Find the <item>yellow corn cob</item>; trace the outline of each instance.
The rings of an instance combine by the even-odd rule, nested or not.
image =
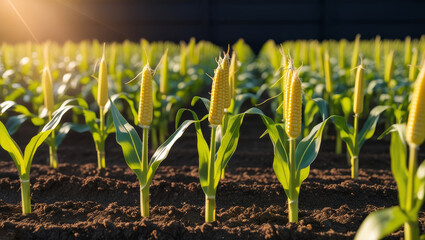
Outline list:
[[[140,125],[144,126],[148,126],[152,123],[153,113],[153,103],[152,82],[152,78],[151,67],[150,69],[148,62],[143,69],[142,72],[142,79],[141,83],[140,96],[138,116],[138,120]]]
[[[180,55],[181,59],[180,64],[180,74],[181,76],[185,76],[186,75],[187,61],[187,47],[185,43],[183,42],[181,42],[180,45]]]
[[[49,44],[46,44],[44,50],[44,61],[45,67],[43,68],[42,75],[42,87],[44,98],[44,104],[49,113],[52,113],[54,110],[54,108],[53,85],[52,78],[49,66],[49,56],[48,52]]]
[[[226,109],[230,107],[231,101],[230,91],[229,78],[229,55],[227,52],[224,57],[221,61],[221,67],[223,70],[223,74],[227,84],[225,84],[224,89],[224,94],[225,102],[224,108]]]
[[[345,39],[341,39],[339,43],[339,67],[340,69],[344,69],[345,67],[345,51],[347,40]]]
[[[408,65],[411,59],[411,37],[409,36],[408,35],[405,39],[405,53],[404,64],[407,65]]]
[[[359,49],[360,39],[361,35],[359,34],[357,34],[355,40],[353,49],[353,53],[351,61],[351,69],[355,68],[357,65],[358,61]]]
[[[353,107],[353,111],[355,114],[359,114],[363,112],[364,89],[364,82],[363,77],[364,71],[362,63],[358,66],[356,71],[355,86],[354,92]]]
[[[414,81],[414,80],[416,76],[417,71],[416,67],[418,60],[418,52],[416,48],[413,48],[412,53],[413,51],[412,59],[409,68],[409,75],[408,77],[410,81]]]
[[[105,46],[104,44],[103,51],[103,52],[99,67],[98,86],[98,96],[97,100],[99,107],[104,107],[108,100],[108,88],[107,71],[107,67],[105,59]]]
[[[222,124],[222,121],[224,114],[225,99],[224,95],[225,85],[228,84],[224,76],[224,71],[220,64],[219,65],[215,71],[215,75],[213,80],[211,97],[211,101],[209,115],[208,119],[211,125],[218,125]]]
[[[164,95],[166,95],[168,92],[168,61],[167,57],[168,53],[168,49],[166,49],[165,54],[164,52],[163,59],[160,80],[160,93]]]
[[[237,63],[237,56],[235,51],[233,51],[232,54],[231,61],[229,69],[229,79],[230,91],[230,95],[231,99],[235,98],[235,85],[236,81]]]
[[[387,56],[385,60],[385,69],[384,78],[385,82],[390,83],[391,79],[392,79],[392,75],[394,63],[393,64],[394,58],[394,52],[392,49]]]
[[[286,122],[287,116],[288,118],[286,109],[288,109],[289,108],[288,103],[289,105],[290,91],[291,83],[294,71],[294,68],[292,59],[289,59],[289,63],[284,75],[282,79],[282,86],[284,110],[284,119]]]
[[[42,86],[44,97],[44,104],[46,109],[51,113],[54,111],[54,105],[53,90],[53,86],[51,73],[48,65],[45,67],[44,68],[42,74]]]
[[[326,51],[324,56],[324,60],[325,76],[325,81],[326,79],[325,86],[326,90],[328,93],[332,93],[333,89],[332,84],[332,78],[331,71],[330,60],[328,51]]]
[[[406,139],[410,144],[414,144],[417,146],[421,145],[425,139],[425,79],[425,64],[421,69],[414,86],[414,90],[410,108],[406,131]]]
[[[287,106],[289,108],[285,109],[286,115],[285,129],[288,136],[292,139],[296,138],[300,135],[301,131],[302,97],[302,90],[301,81],[299,77],[299,69],[294,71],[293,75],[290,81],[289,96],[289,100]]]
[[[375,65],[377,70],[379,71],[380,69],[381,50],[381,39],[380,35],[377,35],[375,39],[375,54],[374,52],[375,58]]]

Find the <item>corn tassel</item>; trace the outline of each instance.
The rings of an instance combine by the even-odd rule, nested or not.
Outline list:
[[[152,81],[152,75],[151,71],[152,71],[148,64],[146,64],[142,71],[142,77],[140,93],[140,98],[138,116],[138,120],[140,125],[144,126],[148,126],[152,123],[153,113],[153,104]]]
[[[356,115],[361,113],[363,112],[364,90],[364,81],[363,79],[364,71],[362,63],[361,65],[357,67],[356,73],[355,84],[354,94],[353,105],[353,111]]]
[[[224,94],[225,90],[225,87],[228,82],[225,78],[224,73],[224,71],[220,63],[219,65],[215,71],[215,75],[213,80],[211,97],[211,101],[209,114],[208,119],[211,125],[221,125],[224,114],[225,100]]]
[[[105,59],[105,46],[104,44],[103,51],[102,58],[101,58],[99,67],[98,86],[98,96],[97,100],[99,107],[104,107],[108,100],[108,88],[107,71],[107,67]]]
[[[302,103],[302,90],[301,81],[299,77],[299,69],[293,73],[293,75],[291,79],[289,91],[288,95],[289,95],[287,104],[288,108],[285,110],[286,114],[286,118],[285,129],[288,136],[292,139],[296,139],[300,135],[301,131],[301,125]]]
[[[415,83],[413,93],[413,97],[411,103],[407,124],[406,133],[406,140],[411,144],[418,146],[424,142],[425,138],[425,78],[425,66],[422,67]]]

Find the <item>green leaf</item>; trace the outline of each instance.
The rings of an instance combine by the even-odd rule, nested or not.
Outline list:
[[[383,133],[380,137],[381,138],[386,134],[391,133],[390,153],[391,159],[391,169],[397,184],[399,199],[400,206],[403,210],[405,208],[406,200],[407,183],[408,175],[408,171],[406,166],[407,156],[407,143],[405,138],[406,124],[394,124]]]
[[[242,93],[244,94],[239,94],[235,96],[235,102],[233,110],[234,115],[239,113],[242,106],[244,102],[250,99],[256,101],[258,98],[258,96],[252,93]]]
[[[277,151],[277,147],[275,146],[274,150],[273,169],[278,180],[282,185],[284,189],[287,196],[289,196],[289,183],[290,173],[287,156],[284,159],[284,155],[279,154]]]
[[[313,121],[316,114],[317,113],[319,112],[319,108],[318,107],[313,100],[309,100],[305,102],[304,113],[304,126],[308,127]]]
[[[209,99],[197,96],[193,97],[191,104],[191,106],[194,106],[197,101],[200,100],[202,101],[207,111],[209,111],[210,107],[210,101]]]
[[[128,94],[124,93],[119,93],[112,95],[110,98],[113,103],[115,103],[117,99],[121,99],[126,101],[128,104],[130,108],[130,110],[133,116],[134,125],[138,125],[138,113],[134,105],[134,101],[129,98]],[[110,107],[110,103],[109,101],[105,104],[104,111],[106,113],[109,111]]]
[[[354,239],[357,240],[377,240],[382,238],[397,230],[402,224],[408,220],[406,215],[399,206],[395,206],[387,209],[377,211],[372,213],[364,220],[359,229]]]
[[[365,123],[362,129],[359,133],[358,138],[359,144],[359,148],[361,148],[366,140],[371,138],[373,135],[375,131],[376,125],[379,119],[381,113],[389,108],[389,106],[375,106],[371,111],[368,118]]]
[[[354,148],[354,136],[353,129],[349,127],[345,118],[340,116],[333,116],[333,119],[332,119],[335,126],[337,127],[338,133],[343,141],[345,142],[350,155],[353,156]]]
[[[229,119],[227,128],[222,139],[221,144],[217,152],[215,163],[215,172],[214,177],[215,181],[214,186],[216,188],[220,179],[222,171],[228,163],[231,157],[234,153],[237,147],[238,142],[239,138],[239,130],[244,118],[245,114],[246,113],[242,113],[231,117]]]
[[[323,121],[329,117],[328,108],[328,104],[324,99],[320,98],[315,98],[311,100],[314,101],[319,109],[320,112],[322,116],[322,121]]]
[[[24,162],[23,155],[21,151],[21,150],[14,140],[12,139],[3,123],[0,120],[0,146],[9,153],[18,169],[18,173],[21,177],[23,171],[22,170],[23,160]]]
[[[79,133],[82,133],[90,130],[90,129],[87,125],[71,123],[66,122],[68,123],[64,123],[59,129],[55,137],[55,143],[56,147],[60,146],[62,143],[67,134],[72,130]]]
[[[412,210],[413,216],[417,216],[417,214],[420,210],[422,206],[425,199],[425,161],[422,161],[422,162],[418,168],[416,173],[415,180],[415,205],[413,209]]]
[[[204,116],[200,121],[195,112],[189,109],[180,109],[181,114],[180,115],[185,111],[189,111],[192,115],[193,116],[197,138],[197,146],[199,161],[199,170],[198,168],[201,186],[205,194],[209,195],[213,194],[208,192],[208,169],[209,151],[209,147],[202,133],[200,122],[204,120],[208,115]],[[177,115],[176,118],[176,123],[178,122],[177,119]]]
[[[331,117],[313,127],[309,135],[299,142],[296,149],[295,154],[295,158],[297,166],[297,170],[303,169],[309,166],[314,161],[317,156],[320,149],[323,131],[327,122]]]
[[[341,107],[344,114],[344,116],[349,116],[352,112],[353,107],[352,100],[351,98],[347,97],[343,97],[340,102],[341,103]]]
[[[121,145],[122,149],[126,163],[134,172],[138,178],[141,187],[145,186],[147,182],[147,171],[142,169],[142,152],[143,145],[141,140],[137,132],[124,118],[112,102],[111,107],[111,111],[116,132],[116,141]]]
[[[151,160],[149,164],[149,168],[147,178],[147,185],[150,185],[151,182],[156,171],[156,170],[162,161],[168,156],[169,152],[176,141],[182,136],[185,131],[191,124],[197,122],[194,120],[185,120],[180,126],[163,144],[159,146],[153,155]]]
[[[13,135],[28,118],[28,117],[22,114],[21,115],[17,115],[15,116],[9,117],[6,123],[6,127],[9,134],[12,135]]]

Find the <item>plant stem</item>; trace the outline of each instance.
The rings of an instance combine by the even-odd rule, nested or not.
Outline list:
[[[141,186],[140,191],[140,202],[141,212],[141,216],[145,218],[148,218],[150,213],[149,208],[149,186],[146,185],[143,189]]]
[[[289,141],[289,164],[290,170],[289,189],[288,204],[288,208],[289,222],[298,222],[298,195],[296,189],[296,164],[295,157],[296,143],[296,139],[291,138]]]
[[[210,222],[215,221],[215,198],[211,198],[206,195],[205,204],[206,208],[205,215],[205,222]]]
[[[49,146],[49,159],[50,167],[54,169],[56,169],[58,164],[57,149],[56,150],[55,135],[55,131],[52,131],[51,134],[52,144],[53,145]],[[52,114],[49,110],[49,121],[53,120],[52,119]]]
[[[409,212],[414,206],[414,185],[415,177],[417,169],[417,159],[418,147],[414,144],[410,144],[409,159],[408,179],[407,181],[406,204],[406,211]],[[417,220],[417,216],[414,222],[410,218],[409,221],[404,224],[405,229],[404,230],[405,240],[419,240],[419,229]]]
[[[104,133],[105,135],[104,122],[104,109],[101,105],[99,108],[100,130],[99,128],[100,134],[100,145],[97,150],[98,164],[98,169],[102,169],[106,168],[105,155],[104,148],[105,142],[105,138]]]
[[[22,211],[23,215],[30,213],[31,213],[31,202],[30,189],[30,185],[29,178],[25,179],[21,179],[21,193],[22,207]]]
[[[102,169],[106,168],[105,163],[105,152],[103,151],[98,150],[97,153],[98,165],[98,169]]]
[[[147,176],[148,170],[148,155],[149,147],[148,149],[149,126],[142,126],[143,130],[142,154],[142,169],[141,169],[145,176]],[[141,216],[144,217],[149,217],[149,187],[147,184],[142,188],[141,186],[140,191],[140,196]]]
[[[215,221],[215,201],[214,185],[215,161],[216,145],[215,140],[216,136],[216,132],[217,126],[212,124],[211,129],[210,150],[210,155],[208,163],[208,194],[206,194],[205,211],[205,222],[210,222]]]
[[[335,153],[338,154],[342,154],[342,140],[340,135],[337,131],[336,133],[336,144]]]
[[[351,158],[351,176],[353,179],[357,179],[358,177],[358,163],[359,161],[358,156],[359,152],[358,137],[358,114],[355,114],[354,119],[354,150],[353,155]]]

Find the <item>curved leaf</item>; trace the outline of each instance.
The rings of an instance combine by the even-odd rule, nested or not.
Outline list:
[[[379,119],[380,114],[384,111],[391,107],[387,106],[375,106],[371,111],[368,118],[365,123],[358,136],[359,147],[361,148],[364,143],[367,139],[370,139],[373,135],[375,131],[376,125]]]
[[[314,101],[319,109],[320,112],[322,116],[322,121],[323,121],[329,117],[328,106],[328,104],[324,99],[320,98],[315,98],[311,100]]]
[[[147,185],[150,185],[150,183],[156,171],[156,170],[162,161],[168,156],[169,152],[176,141],[182,136],[185,131],[191,124],[197,122],[194,120],[185,120],[180,126],[164,143],[159,146],[153,155],[149,164],[149,167],[147,177]]]
[[[215,163],[214,186],[217,187],[219,181],[221,176],[222,171],[228,163],[231,157],[234,153],[237,147],[238,142],[239,138],[239,130],[245,115],[244,113],[233,116],[228,119],[228,125],[221,142],[221,144],[217,152]]]
[[[324,121],[318,124],[313,128],[308,136],[301,140],[297,146],[295,153],[295,159],[297,166],[297,170],[303,169],[309,166],[314,161],[317,156],[320,149],[321,142],[323,131],[328,120],[332,118],[332,116]]]
[[[60,146],[62,143],[67,134],[72,130],[79,133],[85,132],[90,130],[90,129],[87,125],[81,124],[69,123],[67,122],[63,124],[58,131],[55,137],[55,143],[56,147]]]
[[[18,169],[18,174],[21,175],[23,171],[21,171],[24,159],[21,150],[17,144],[11,137],[8,132],[6,128],[0,120],[0,146],[9,153]]]
[[[138,178],[141,187],[145,186],[147,182],[147,170],[142,169],[142,152],[143,145],[141,140],[137,132],[124,118],[112,102],[111,107],[111,112],[116,132],[116,140],[122,148],[123,154],[127,165],[131,168]]]
[[[395,206],[387,209],[377,211],[372,213],[364,220],[359,229],[354,239],[357,240],[377,240],[382,238],[388,235],[398,229],[402,224],[408,220],[406,215],[399,206]]]
[[[12,135],[13,135],[28,118],[26,115],[22,114],[21,115],[17,115],[15,116],[9,117],[6,123],[6,127],[9,134]]]
[[[209,111],[210,107],[210,101],[209,99],[197,96],[193,97],[191,104],[191,106],[194,106],[197,101],[200,100],[202,101],[207,111]]]
[[[345,118],[340,116],[333,116],[332,120],[338,131],[338,133],[343,141],[346,143],[347,149],[351,157],[353,155],[354,149],[354,136],[353,129],[351,126],[349,127]]]

